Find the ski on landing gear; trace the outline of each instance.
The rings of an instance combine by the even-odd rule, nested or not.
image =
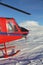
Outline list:
[[[1,58],[8,58],[14,56],[15,56],[21,51],[19,50],[15,51],[15,47],[17,46],[12,46],[6,47],[5,42],[4,44],[4,48],[0,48],[0,50],[1,50],[3,55],[1,56],[0,57]],[[11,49],[11,51],[9,55],[8,50]]]

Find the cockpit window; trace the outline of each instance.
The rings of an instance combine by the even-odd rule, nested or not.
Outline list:
[[[8,22],[7,24],[7,28],[8,32],[14,32],[18,31],[16,27],[17,26],[12,23],[13,22]]]

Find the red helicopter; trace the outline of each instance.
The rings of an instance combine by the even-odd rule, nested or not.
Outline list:
[[[20,39],[24,37],[26,38],[26,37],[29,32],[30,31],[24,28],[19,26],[16,22],[14,18],[12,18],[0,17],[0,44],[3,44],[4,46],[4,48],[0,48],[1,52],[2,50],[4,54],[4,55],[0,57],[1,58],[7,58],[11,56],[15,56],[16,54],[20,52],[20,50],[17,50],[15,53],[11,54],[8,55],[7,51],[10,47],[11,49],[16,47],[17,46],[12,46],[6,47],[6,42],[10,42],[11,41]],[[0,2],[0,5],[2,5],[13,9],[26,14],[31,15],[31,14],[17,8],[11,6],[4,3]],[[5,51],[3,51],[3,50],[4,50]]]

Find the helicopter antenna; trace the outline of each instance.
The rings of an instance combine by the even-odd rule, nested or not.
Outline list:
[[[31,14],[22,10],[17,8],[4,3],[0,2],[0,5],[2,5],[10,8],[17,11],[24,13],[28,15],[32,15]]]

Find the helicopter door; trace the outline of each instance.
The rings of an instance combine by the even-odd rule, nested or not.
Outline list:
[[[7,22],[6,26],[7,24],[7,32],[12,33],[19,31],[18,30],[16,26],[16,24],[15,26],[13,22]]]

